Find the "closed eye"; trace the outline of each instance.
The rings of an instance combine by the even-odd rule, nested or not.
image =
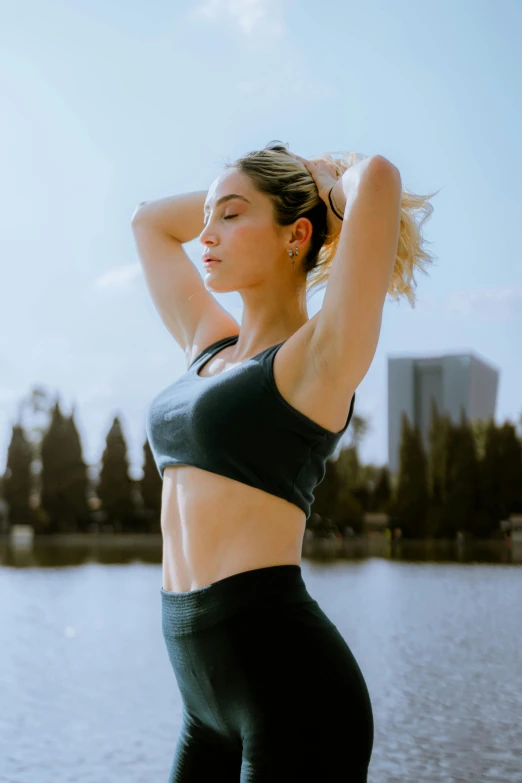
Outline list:
[[[236,217],[239,215],[235,214],[237,215],[227,215],[222,218],[224,219],[231,219]],[[209,222],[205,220],[203,224],[205,228],[207,226],[207,222]]]

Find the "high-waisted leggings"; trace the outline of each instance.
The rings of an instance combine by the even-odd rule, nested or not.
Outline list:
[[[161,590],[163,635],[182,699],[182,725],[175,749],[168,783],[342,783],[366,783],[374,735],[372,707],[368,690],[357,661],[337,628],[308,592],[298,564],[272,566],[241,572],[189,592],[177,593]]]

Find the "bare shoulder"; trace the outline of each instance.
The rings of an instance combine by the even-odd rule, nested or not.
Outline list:
[[[296,409],[321,426],[333,432],[338,432],[343,428],[347,418],[355,388],[347,388],[341,382],[333,384],[330,366],[313,350],[315,329],[320,312],[302,326],[283,344],[274,357],[273,370],[274,380],[278,390],[285,400]]]

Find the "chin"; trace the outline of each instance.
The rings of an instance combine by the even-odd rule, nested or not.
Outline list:
[[[236,288],[225,285],[224,281],[219,281],[218,276],[214,276],[210,274],[205,277],[204,283],[206,288],[210,291],[214,293],[226,293],[238,290]]]

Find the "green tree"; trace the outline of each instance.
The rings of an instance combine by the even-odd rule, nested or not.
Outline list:
[[[428,494],[429,500],[425,523],[425,535],[431,537],[442,538],[449,534],[447,530],[445,497],[447,493],[448,473],[448,445],[453,425],[448,414],[440,414],[434,398],[431,399],[431,417],[428,438],[429,445],[427,457],[428,471]]]
[[[488,537],[500,535],[499,523],[513,513],[522,513],[522,448],[514,425],[507,421],[501,426],[497,426],[493,419],[489,419],[485,430],[484,455],[480,465],[480,507],[475,526],[475,536],[480,537]]]
[[[148,532],[153,533],[161,533],[161,527],[160,521],[161,515],[162,480],[157,468],[149,442],[146,437],[143,448],[143,473],[140,483],[141,497],[142,495],[145,516],[148,521]]]
[[[500,438],[502,457],[504,468],[502,473],[500,490],[505,517],[513,513],[522,513],[522,444],[518,438],[515,425],[506,420],[500,429]]]
[[[463,408],[461,408],[461,420],[459,425],[451,425],[446,432],[446,473],[443,491],[442,533],[445,537],[454,538],[458,530],[469,533],[473,533],[479,507],[479,486],[480,480],[479,463],[474,436]]]
[[[401,417],[401,429],[400,462],[397,489],[391,506],[392,512],[402,530],[404,537],[422,537],[425,533],[425,525],[429,499],[428,492],[427,459],[417,426],[411,427],[404,411]]]
[[[364,513],[368,492],[365,482],[365,471],[359,460],[357,442],[353,443],[340,451],[338,458],[334,464],[338,479],[338,491],[333,518],[339,530],[343,532],[350,526],[356,534],[362,534],[364,526]]]
[[[76,529],[82,532],[87,532],[90,522],[90,510],[88,500],[89,481],[88,470],[88,465],[83,458],[83,452],[80,435],[75,422],[76,407],[73,405],[71,416],[65,418],[65,433],[67,444],[68,463],[66,472],[67,478],[66,492],[68,503],[76,520]]]
[[[483,458],[480,463],[480,506],[474,526],[474,530],[476,538],[488,538],[495,534],[498,530],[500,520],[505,518],[507,510],[502,494],[502,488],[504,484],[503,473],[505,469],[505,463],[503,449],[503,438],[500,430],[496,425],[493,419],[489,419],[486,427]]]
[[[40,509],[45,512],[45,517],[50,521],[45,532],[56,533],[67,533],[78,532],[79,521],[82,527],[86,525],[88,511],[87,494],[87,480],[86,465],[82,458],[82,452],[80,440],[73,416],[69,417],[63,416],[58,399],[52,408],[50,423],[41,440],[40,449],[41,466],[40,481]]]
[[[11,440],[8,447],[6,469],[3,481],[3,490],[4,498],[9,508],[8,512],[9,524],[32,524],[34,520],[30,501],[32,486],[32,479],[31,468],[33,457],[31,446],[26,437],[23,427],[19,424],[15,424],[12,428]]]
[[[102,456],[102,463],[97,488],[97,494],[101,502],[101,509],[107,513],[107,521],[112,524],[115,532],[129,532],[135,524],[135,506],[133,498],[133,482],[129,475],[129,462],[127,454],[127,445],[123,433],[120,418],[116,415],[106,438],[106,444]]]
[[[323,519],[334,517],[337,505],[339,492],[339,476],[336,467],[335,460],[330,457],[325,464],[325,473],[323,478],[316,486],[313,491],[314,499],[311,506],[311,513],[316,514]]]
[[[392,497],[392,488],[389,467],[385,465],[379,469],[374,487],[372,492],[371,507],[371,511],[378,512],[388,513],[390,504]]]

